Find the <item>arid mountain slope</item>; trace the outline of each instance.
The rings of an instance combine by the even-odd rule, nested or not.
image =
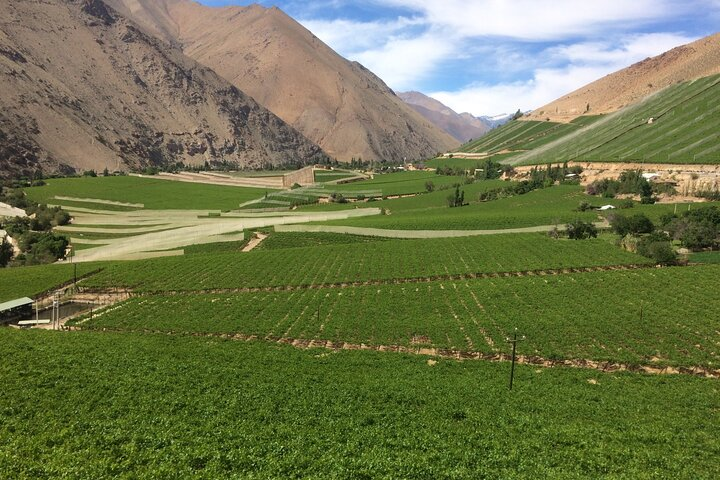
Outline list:
[[[584,114],[599,114],[610,113],[637,102],[647,96],[671,85],[720,73],[720,34],[716,34],[686,45],[675,48],[658,56],[644,60],[629,67],[604,77],[561,98],[532,112],[523,120],[546,120],[566,122]]]
[[[383,159],[422,158],[457,146],[459,142],[424,118],[406,104],[374,74],[359,64],[344,59],[297,22],[276,8],[265,8],[260,6],[212,8],[187,0],[108,0],[114,5],[131,16],[149,31],[168,41],[181,45],[186,54],[213,69],[318,144],[331,156],[341,160],[361,157],[365,159]]]
[[[181,161],[197,165],[213,158],[248,165],[291,162],[309,163],[322,154],[321,149],[211,70],[186,57],[181,51],[144,33],[133,23],[110,9],[100,0],[7,0],[0,3],[0,81],[0,172],[5,176],[31,172],[38,167],[51,171],[134,167]]]
[[[475,139],[487,133],[492,127],[480,119],[468,113],[459,114],[442,103],[419,92],[411,91],[396,94],[404,101],[425,118],[435,125],[451,135],[461,143],[465,143],[472,139]]]

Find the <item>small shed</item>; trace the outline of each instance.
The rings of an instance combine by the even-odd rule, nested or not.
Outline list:
[[[613,205],[605,205],[598,208],[598,210],[603,211],[614,209],[617,208]]]
[[[33,299],[26,297],[24,297],[0,304],[0,323],[6,323],[18,320],[29,318],[32,316],[32,311]]]

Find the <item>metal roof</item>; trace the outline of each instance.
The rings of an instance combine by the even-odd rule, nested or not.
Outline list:
[[[33,300],[27,297],[22,298],[10,301],[0,304],[0,312],[2,312],[33,303]]]

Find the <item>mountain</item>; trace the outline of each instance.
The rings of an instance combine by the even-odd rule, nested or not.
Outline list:
[[[147,34],[133,22],[123,17],[100,0],[45,0],[38,2],[12,0],[0,3],[0,17],[4,19],[0,35],[0,78],[4,85],[0,92],[0,171],[3,176],[26,174],[40,168],[50,171],[70,172],[74,170],[137,167],[181,161],[200,165],[211,158],[253,166],[288,163],[309,163],[324,155],[321,149],[241,91],[208,68],[187,57],[178,49]]]
[[[658,56],[646,59],[622,70],[606,76],[532,112],[522,119],[527,120],[547,120],[561,122],[567,122],[585,114],[595,115],[615,112],[626,106],[631,105],[671,85],[720,73],[720,34],[715,34],[689,44],[675,48]]]
[[[440,102],[419,92],[411,91],[396,94],[404,101],[425,118],[441,129],[453,136],[455,139],[463,143],[481,136],[488,132],[492,127],[487,123],[481,119],[475,117],[468,113],[459,114],[454,111]]]
[[[501,115],[489,116],[483,116],[477,117],[482,121],[487,124],[492,128],[496,128],[501,126],[509,122],[513,118],[515,114],[499,114]],[[461,114],[464,115],[470,115],[468,114]]]
[[[358,63],[344,59],[297,22],[278,9],[258,6],[217,8],[204,6],[189,0],[108,0],[117,8],[144,26],[146,30],[172,44],[180,46],[186,54],[217,72],[319,145],[331,156],[341,160],[354,158],[399,160],[405,158],[424,158],[455,147],[460,143],[438,128],[407,105],[378,77]]]

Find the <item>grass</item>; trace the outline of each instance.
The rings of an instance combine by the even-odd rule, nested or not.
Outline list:
[[[715,264],[720,264],[720,251],[709,251],[707,252],[703,252],[691,253],[689,256],[689,260],[694,263]]]
[[[520,164],[538,164],[571,160],[586,161],[666,163],[720,163],[720,143],[716,127],[720,119],[720,74],[671,86],[637,104],[629,106],[614,114],[606,117],[605,121],[595,123],[578,136],[558,140],[545,148],[532,151],[515,158]]]
[[[103,287],[119,286],[135,288],[141,291],[198,290],[225,288],[268,287],[291,285],[321,285],[331,283],[425,277],[454,274],[508,272],[541,269],[648,263],[647,259],[624,251],[603,240],[576,241],[551,239],[546,234],[508,234],[459,238],[420,240],[391,240],[379,242],[297,248],[290,252],[285,249],[249,252],[245,254],[196,255],[191,258],[175,257],[150,260],[139,263],[123,263],[112,266],[83,283],[88,286]]]
[[[517,365],[514,391],[507,392],[508,364],[444,360],[428,366],[428,357],[352,351],[333,353],[264,344],[169,336],[79,332],[60,334],[2,329],[0,333],[3,391],[0,401],[0,469],[7,478],[312,478],[647,478],[715,478],[720,474],[718,437],[720,397],[716,381],[684,376],[666,377],[605,373],[572,369],[538,369]]]
[[[202,209],[225,210],[235,209],[243,202],[262,197],[268,191],[272,190],[252,188],[201,184],[128,176],[91,178],[93,177],[48,179],[47,185],[24,189],[29,197],[36,202],[108,210],[124,210],[128,207],[99,204],[95,207],[88,203],[59,200],[54,199],[55,196],[70,196],[78,198],[86,198],[144,204],[146,209]]]

